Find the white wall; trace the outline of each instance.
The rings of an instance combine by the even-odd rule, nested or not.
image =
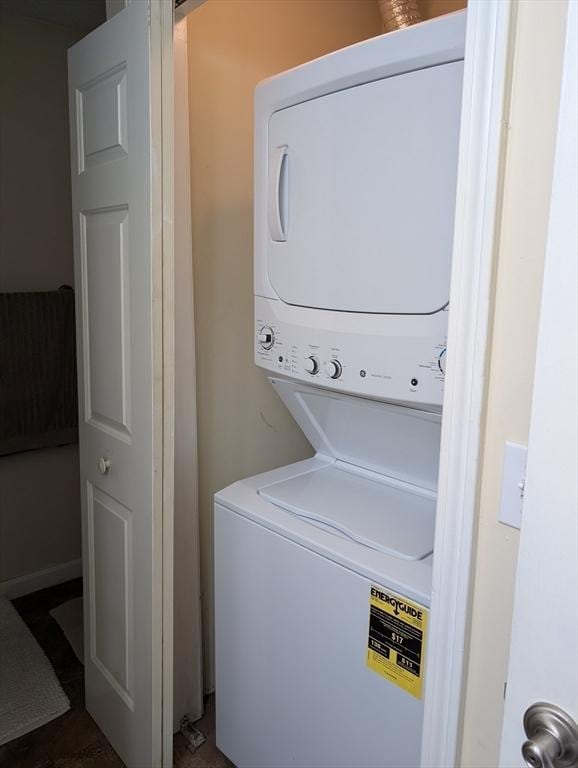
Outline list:
[[[499,752],[512,617],[514,585],[519,532],[498,522],[503,450],[506,439],[527,445],[533,383],[541,290],[549,208],[564,39],[566,4],[565,0],[522,0],[517,7],[517,19],[514,25],[514,51],[500,230],[495,281],[493,321],[489,360],[489,377],[481,471],[469,663],[467,674],[462,751],[459,765],[463,768],[488,768],[499,765]]]
[[[19,16],[0,10],[0,136],[1,148],[0,197],[0,291],[54,290],[64,283],[73,285],[73,268],[66,51],[83,35],[76,30]]]
[[[54,290],[64,283],[73,285],[72,225],[71,221],[66,50],[84,34],[76,30],[11,14],[2,8],[0,17],[0,291]],[[80,512],[77,446],[30,452],[0,458],[0,583],[81,557]]]
[[[106,16],[108,20],[117,13],[124,9],[128,4],[129,0],[106,0]]]
[[[263,78],[343,46],[380,33],[381,23],[376,0],[210,0],[188,16],[189,85],[194,286],[198,389],[199,469],[205,684],[209,689],[213,684],[213,493],[235,480],[303,458],[312,452],[309,445],[262,373],[253,365],[252,310],[252,115],[254,86]]]
[[[58,448],[42,450],[0,457],[0,584],[44,570],[53,566],[77,560],[81,555],[78,451],[75,445]]]

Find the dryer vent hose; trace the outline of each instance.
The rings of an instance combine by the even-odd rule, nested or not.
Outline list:
[[[388,32],[413,25],[421,21],[421,15],[418,6],[417,0],[377,0],[382,18],[384,31]]]

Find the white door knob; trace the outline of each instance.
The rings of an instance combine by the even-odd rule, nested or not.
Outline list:
[[[110,469],[111,464],[110,460],[104,457],[101,457],[98,462],[99,471],[103,474],[103,475],[108,473]]]

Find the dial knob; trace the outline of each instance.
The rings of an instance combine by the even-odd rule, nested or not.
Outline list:
[[[316,375],[319,371],[319,363],[316,357],[312,355],[305,359],[305,370],[312,375]]]
[[[445,375],[446,362],[446,358],[447,348],[444,348],[441,352],[438,357],[438,366],[441,373]]]
[[[337,379],[341,376],[342,370],[342,365],[339,360],[335,359],[328,361],[325,365],[325,370],[328,376],[332,379]]]
[[[260,329],[258,336],[258,341],[260,345],[263,349],[270,349],[274,346],[275,338],[274,333],[271,327],[265,326]]]

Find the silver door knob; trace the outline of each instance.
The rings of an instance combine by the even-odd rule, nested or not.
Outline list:
[[[110,469],[111,465],[110,460],[104,457],[100,457],[98,461],[98,465],[100,473],[104,475],[108,473]]]
[[[531,768],[572,768],[578,765],[578,727],[572,718],[564,711],[554,705],[543,702],[539,702],[529,707],[524,716],[524,728],[528,739],[522,746],[522,755],[527,765]]]

